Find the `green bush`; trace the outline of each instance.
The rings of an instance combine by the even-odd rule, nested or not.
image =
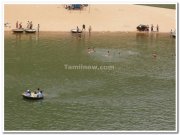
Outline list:
[[[165,8],[172,9],[176,9],[176,5],[174,4],[137,4],[140,5],[149,6],[156,7]]]

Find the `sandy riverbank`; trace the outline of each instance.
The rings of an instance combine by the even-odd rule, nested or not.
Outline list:
[[[142,24],[147,24],[150,26],[152,23],[155,27],[158,23],[160,32],[168,32],[172,29],[176,29],[176,10],[170,9],[161,8],[144,6],[137,5],[117,4],[107,4],[101,5],[103,4],[98,4],[94,5],[92,4],[82,10],[68,10],[64,8],[64,5],[58,4],[43,4],[39,5],[27,4],[26,5],[20,4],[4,4],[4,23],[10,23],[3,30],[8,31],[16,27],[16,21],[22,22],[23,27],[25,28],[28,20],[33,22],[33,27],[36,28],[39,23],[40,25],[40,31],[69,31],[73,28],[79,27],[80,28],[82,27],[82,23],[86,25],[86,29],[90,24],[92,27],[92,31],[122,31],[131,32],[136,31],[137,25]],[[153,28],[156,30],[156,27]]]

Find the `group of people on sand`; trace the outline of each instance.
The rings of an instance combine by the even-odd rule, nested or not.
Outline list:
[[[82,31],[86,31],[86,27],[84,23],[82,26]],[[88,29],[89,33],[91,33],[92,29],[90,24]],[[77,32],[81,31],[80,30],[78,26],[77,27]]]
[[[154,26],[155,25],[151,24],[151,32],[155,31],[154,30]],[[159,32],[159,25],[157,23],[156,28],[156,32]]]
[[[153,32],[155,31],[154,26],[155,25],[151,24],[150,31]],[[159,32],[159,25],[157,23],[156,28],[156,32]],[[149,25],[146,25],[145,31],[149,31]]]
[[[34,97],[43,97],[43,93],[41,89],[40,91],[39,87],[36,92],[36,90],[33,92],[32,92],[28,89],[27,91],[26,89],[25,95],[29,97],[33,96]]]

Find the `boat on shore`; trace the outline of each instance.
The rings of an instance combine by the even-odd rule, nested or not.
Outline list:
[[[82,33],[82,30],[72,29],[71,32],[74,33]]]
[[[25,32],[28,33],[36,33],[36,30],[34,29],[25,29]]]
[[[176,33],[174,31],[172,34],[173,39],[174,38],[176,37]]]
[[[139,25],[135,28],[139,31],[149,31],[149,27],[150,26],[141,24]]]
[[[40,94],[33,92],[25,92],[23,93],[22,94],[22,95],[24,99],[37,100],[45,98],[44,97],[44,96],[41,91],[41,94]]]
[[[17,28],[18,29],[12,29],[13,33],[23,33],[24,31],[24,29],[22,27],[21,29]]]

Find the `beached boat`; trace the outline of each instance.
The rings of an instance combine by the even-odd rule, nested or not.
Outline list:
[[[37,31],[34,29],[25,29],[25,32],[28,33],[35,33]]]
[[[81,30],[73,29],[70,31],[73,33],[82,33],[82,31]]]
[[[37,100],[45,98],[44,97],[43,93],[42,95],[41,93],[40,97],[37,93],[31,92],[31,94],[27,94],[27,92],[23,92],[25,93],[22,93],[23,98],[33,100]]]
[[[176,33],[174,31],[172,34],[172,37],[176,38],[174,37],[176,37]]]
[[[19,28],[15,29],[13,29],[11,30],[15,33],[23,33],[24,31],[24,29],[20,29]]]
[[[138,31],[149,31],[149,27],[150,26],[141,24],[136,27]]]

